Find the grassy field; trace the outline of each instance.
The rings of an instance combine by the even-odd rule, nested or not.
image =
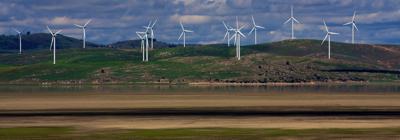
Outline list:
[[[49,140],[68,140],[72,139],[87,140],[133,140],[161,140],[159,139],[168,140],[186,139],[191,140],[255,140],[274,139],[322,139],[326,140],[333,139],[351,139],[392,140],[400,138],[400,128],[390,128],[368,129],[257,129],[223,128],[199,128],[177,129],[158,129],[148,130],[144,129],[122,130],[88,130],[84,131],[69,127],[19,127],[15,128],[0,128],[0,139],[15,140],[30,140],[34,139]]]
[[[297,40],[270,43],[253,46],[243,46],[241,51],[243,57],[241,61],[235,60],[235,48],[222,45],[215,45],[192,47],[161,48],[150,51],[150,62],[141,62],[141,52],[137,49],[94,48],[82,49],[71,48],[58,50],[56,66],[52,64],[52,53],[47,50],[38,50],[25,53],[21,55],[10,53],[0,54],[0,83],[51,83],[74,84],[78,83],[91,84],[106,83],[110,84],[131,83],[183,83],[206,82],[251,83],[265,83],[278,82],[297,83],[301,82],[358,81],[399,81],[398,73],[372,72],[333,72],[328,70],[350,70],[389,70],[400,68],[400,64],[397,60],[400,56],[400,49],[393,46],[357,45],[334,43],[333,59],[328,60],[326,54],[326,48],[320,46],[318,41],[312,40]]]

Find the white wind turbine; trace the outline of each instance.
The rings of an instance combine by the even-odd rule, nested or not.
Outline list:
[[[292,40],[295,39],[294,34],[294,23],[296,22],[297,23],[301,23],[294,17],[293,10],[293,6],[291,6],[291,17],[285,22],[283,23],[285,24],[289,23],[291,20],[291,38]]]
[[[186,46],[186,33],[190,33],[194,32],[190,30],[186,30],[183,25],[181,21],[180,24],[182,31],[178,39],[179,41],[183,36],[183,44],[185,48]]]
[[[155,20],[152,24],[151,20],[148,25],[149,26],[144,26],[144,28],[146,29],[146,33],[147,31],[150,35],[151,41],[151,49],[153,49],[153,43],[155,35],[154,34],[154,27],[158,20]]]
[[[85,48],[86,44],[86,29],[87,25],[91,22],[91,19],[90,19],[83,25],[73,24],[76,26],[80,28],[82,28],[83,34],[82,36],[83,40],[83,48]]]
[[[253,15],[252,18],[253,27],[252,30],[247,34],[250,35],[254,30],[254,43],[257,44],[257,30],[260,29],[264,29],[266,28],[258,25],[256,25]]]
[[[56,36],[63,30],[60,30],[54,33],[51,29],[47,26],[48,31],[50,32],[52,36],[52,40],[50,45],[50,49],[51,51],[53,47],[53,64],[56,64]]]
[[[148,61],[148,44],[147,33],[145,32],[136,32],[137,36],[138,35],[141,40],[141,45],[142,57],[142,61]],[[144,44],[146,43],[146,45]],[[145,41],[146,39],[146,42]]]
[[[19,39],[19,54],[23,53],[22,52],[22,39],[21,32],[18,30],[14,28],[14,31],[18,33]]]
[[[244,28],[244,25],[240,27],[239,28],[238,17],[236,17],[236,29],[234,29],[234,33],[235,32],[233,36],[230,39],[230,40],[235,39],[236,51],[236,56],[239,61],[241,56],[240,53],[240,41],[241,37],[245,37],[245,36],[240,30]]]
[[[355,30],[359,31],[358,30],[358,29],[356,25],[355,19],[356,15],[356,11],[355,10],[352,18],[352,21],[345,24],[343,25],[351,25],[352,27],[352,44],[356,43],[355,42],[354,39],[355,41]]]
[[[230,45],[230,32],[234,31],[234,30],[231,26],[227,25],[223,20],[222,22],[226,30],[226,32],[223,40],[227,39],[228,44],[228,48]]]
[[[321,44],[322,46],[323,44],[324,43],[327,38],[328,40],[328,59],[330,59],[331,51],[331,35],[337,35],[340,33],[330,32],[327,25],[326,24],[325,20],[323,19],[324,24],[326,33],[326,35],[323,40]]]

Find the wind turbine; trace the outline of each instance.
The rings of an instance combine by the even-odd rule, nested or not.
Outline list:
[[[183,25],[181,21],[180,24],[182,31],[178,39],[179,41],[182,37],[183,35],[183,44],[185,48],[186,46],[186,33],[190,33],[194,32],[190,30],[186,30]]]
[[[19,54],[22,54],[22,41],[21,32],[18,30],[14,28],[14,31],[18,33],[19,39]]]
[[[294,17],[293,10],[293,6],[291,6],[291,17],[285,22],[283,23],[286,24],[290,22],[291,22],[291,38],[292,40],[295,39],[294,34],[294,23],[296,22],[297,23],[301,23]]]
[[[252,18],[253,27],[252,30],[247,34],[250,35],[254,30],[254,41],[255,43],[253,44],[257,44],[257,30],[260,29],[264,29],[266,28],[258,25],[256,25],[253,15]]]
[[[324,24],[326,33],[326,35],[321,44],[322,46],[323,44],[326,40],[327,38],[328,40],[328,59],[330,59],[331,49],[331,35],[337,35],[340,33],[330,32],[327,25],[326,24],[325,20],[323,19]]]
[[[138,35],[141,40],[141,45],[142,57],[142,61],[148,61],[148,45],[147,32],[136,32],[137,36]],[[145,39],[146,41],[146,46],[145,45]],[[146,49],[145,51],[145,46],[146,48]]]
[[[236,17],[236,29],[234,29],[234,33],[235,32],[233,36],[230,39],[230,40],[235,39],[236,51],[236,56],[239,61],[240,59],[240,41],[241,37],[245,37],[245,36],[240,30],[244,28],[244,25],[240,27],[239,28],[238,17]]]
[[[228,48],[230,45],[230,32],[234,31],[234,30],[231,26],[227,25],[223,20],[222,22],[226,30],[226,32],[223,40],[227,39],[228,44]]]
[[[73,24],[76,26],[80,28],[82,28],[83,34],[82,39],[83,37],[83,48],[85,48],[86,44],[86,29],[87,25],[91,22],[91,19],[90,19],[83,25]]]
[[[355,41],[355,30],[359,31],[358,30],[358,29],[355,22],[356,12],[355,10],[352,18],[352,21],[345,24],[343,25],[351,25],[352,27],[352,44],[356,43],[355,42],[354,39]]]
[[[155,37],[154,32],[154,27],[158,20],[155,20],[152,24],[151,20],[148,25],[149,26],[144,26],[144,27],[146,30],[146,32],[149,32],[151,40],[151,49],[153,49],[153,45],[154,35]]]
[[[53,64],[56,64],[56,36],[63,30],[60,30],[54,33],[51,29],[47,26],[48,31],[50,32],[52,36],[52,40],[50,46],[50,51],[53,46]]]

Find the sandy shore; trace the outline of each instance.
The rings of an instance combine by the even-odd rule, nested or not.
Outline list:
[[[278,93],[258,94],[248,94],[244,93],[240,94],[214,94],[210,93],[200,94],[189,93],[179,94],[114,94],[110,93],[96,94],[89,93],[69,94],[56,94],[0,94],[0,110],[33,110],[66,109],[126,109],[149,108],[181,108],[204,107],[285,107],[348,107],[400,107],[400,94],[388,94],[372,93],[368,94],[352,93],[337,94],[333,93],[321,94],[306,94],[302,93],[282,94]]]
[[[0,127],[39,126],[73,126],[85,128],[124,128],[152,129],[161,128],[187,128],[210,127],[243,128],[289,128],[294,129],[317,128],[377,128],[400,127],[400,94],[382,94],[378,93],[364,94],[351,93],[339,94],[281,94],[277,93],[269,94],[197,94],[193,93],[175,94],[103,94],[82,93],[78,94],[0,94]],[[350,112],[357,112],[361,113],[379,111],[374,115],[353,115],[349,114],[339,115],[325,115],[339,110],[337,114]],[[157,112],[167,112],[167,114],[140,114],[149,110]],[[139,114],[111,114],[119,111],[127,113],[137,111]],[[395,113],[391,115],[379,115],[379,112],[391,112]],[[84,115],[86,112],[101,112],[95,115]],[[190,113],[185,115],[179,114],[182,110]],[[52,112],[61,112],[61,115],[51,115]],[[83,115],[69,113],[67,111],[83,113]],[[5,115],[10,112],[18,115],[15,116]],[[267,115],[272,112],[278,112],[277,115]],[[289,113],[297,111],[301,114],[291,114]],[[216,111],[217,115],[206,111]],[[21,115],[17,113],[28,113],[28,115]],[[239,115],[242,113],[250,112],[250,114]],[[46,112],[50,115],[39,115]],[[29,115],[29,113],[39,113],[35,115]],[[315,112],[317,115],[306,114]],[[110,114],[103,114],[107,110]],[[228,113],[218,113],[218,111]],[[288,112],[289,114],[279,114]]]
[[[101,116],[99,117],[16,117],[2,117],[0,120],[0,127],[23,127],[56,126],[60,127],[65,126],[73,126],[78,128],[93,129],[150,129],[173,128],[271,128],[294,129],[341,128],[385,128],[400,127],[400,119],[396,118],[381,118],[367,117],[363,118],[351,117],[210,117],[198,116],[184,117],[168,116],[158,117],[160,116],[134,117],[106,116]]]

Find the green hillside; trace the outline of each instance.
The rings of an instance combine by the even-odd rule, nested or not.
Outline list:
[[[49,49],[51,41],[51,35],[47,33],[37,33],[35,34],[23,34],[22,37],[22,48],[23,52],[24,52],[41,49]],[[0,35],[0,52],[15,52],[19,50],[19,39],[17,35]],[[73,47],[80,48],[82,45],[82,40],[62,35],[58,35],[56,38],[57,48],[60,49],[67,49]],[[101,47],[103,46],[99,45],[89,42],[87,42],[86,45],[88,47]]]
[[[400,48],[396,46],[370,45],[356,45],[337,43],[332,43],[332,60],[327,60],[327,47],[320,45],[320,41],[314,40],[296,40],[292,41],[285,41],[242,47],[242,60],[238,61],[235,57],[235,48],[222,45],[208,45],[197,47],[158,48],[150,52],[150,62],[142,62],[140,50],[136,49],[99,48],[79,49],[75,47],[58,50],[57,65],[52,65],[52,53],[48,50],[39,50],[19,55],[15,53],[6,53],[0,54],[0,82],[9,84],[30,83],[90,84],[104,83],[109,84],[134,83],[176,83],[209,82],[246,83],[299,82],[325,82],[366,81],[396,81],[400,79],[400,73],[396,69],[400,68],[400,64],[397,60],[400,56]]]

